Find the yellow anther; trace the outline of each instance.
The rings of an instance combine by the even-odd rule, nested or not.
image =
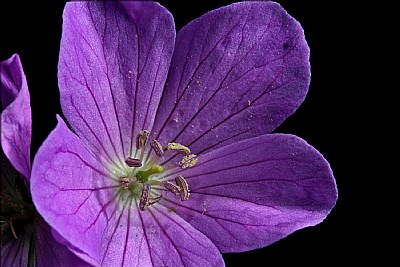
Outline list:
[[[189,154],[191,155],[185,155],[182,159],[182,160],[178,162],[179,166],[183,168],[193,167],[196,163],[197,163],[198,159],[197,155],[193,154]]]
[[[186,156],[191,154],[191,152],[189,148],[185,146],[178,143],[168,143],[167,146],[167,150],[171,151],[175,151],[182,154]]]

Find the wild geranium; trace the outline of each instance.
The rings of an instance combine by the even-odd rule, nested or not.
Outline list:
[[[30,98],[26,80],[18,54],[13,56],[9,59],[0,63],[0,95],[1,102],[0,106],[1,116],[1,174],[0,178],[1,190],[1,213],[0,217],[1,225],[1,266],[41,266],[45,267],[52,266],[88,266],[62,245],[56,242],[52,234],[52,230],[49,226],[37,212],[32,203],[29,188],[30,177],[31,173],[30,150],[32,130]]]
[[[58,72],[62,108],[72,130],[58,116],[58,125],[41,147],[35,159],[32,174],[32,192],[35,205],[44,218],[54,227],[77,254],[94,264],[104,266],[224,266],[220,252],[240,252],[266,246],[301,228],[317,224],[325,218],[335,204],[337,195],[334,179],[329,165],[322,155],[300,138],[284,134],[269,134],[296,110],[305,97],[310,79],[309,51],[301,26],[277,4],[272,2],[241,2],[212,11],[193,21],[179,31],[176,37],[173,18],[165,8],[154,2],[107,2],[88,1],[68,3],[65,8]]]

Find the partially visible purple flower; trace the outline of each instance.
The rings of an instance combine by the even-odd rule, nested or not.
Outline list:
[[[63,112],[77,135],[70,130],[60,117],[58,125],[41,147],[34,161],[32,177],[32,195],[38,210],[79,255],[102,266],[224,266],[220,252],[239,252],[266,246],[301,228],[319,224],[335,205],[337,194],[334,178],[328,163],[318,151],[296,136],[270,133],[298,108],[306,95],[310,79],[309,51],[301,26],[277,4],[272,2],[241,2],[212,11],[191,22],[175,35],[173,17],[164,7],[152,2],[103,2],[90,1],[67,3],[65,10],[59,64],[59,85]]]
[[[0,179],[1,191],[1,266],[41,266],[45,267],[54,266],[89,266],[78,258],[65,247],[57,243],[52,236],[52,230],[34,208],[29,191],[29,185],[31,169],[30,156],[31,132],[31,117],[30,98],[25,76],[18,55],[14,55],[9,59],[0,63],[1,123],[1,175]]]

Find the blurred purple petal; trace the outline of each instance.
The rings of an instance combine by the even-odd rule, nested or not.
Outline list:
[[[115,209],[117,204],[114,197],[117,191],[114,187],[114,182],[107,173],[106,167],[102,166],[90,153],[79,138],[70,131],[62,120],[58,117],[59,123],[43,144],[35,157],[31,187],[33,201],[37,209],[50,225],[69,242],[84,252],[87,256],[98,262],[100,258],[101,239],[112,209]]]
[[[61,43],[58,74],[62,108],[65,116],[73,128],[92,151],[104,163],[123,164],[124,159],[132,152],[134,138],[138,131],[152,126],[168,70],[174,47],[175,35],[174,23],[171,14],[157,3],[149,2],[109,2],[88,1],[67,3],[64,13],[63,33]]]
[[[318,151],[296,136],[280,134],[265,135],[230,145],[216,150],[202,156],[196,166],[179,173],[185,177],[191,191],[190,201],[181,204],[172,194],[167,194],[169,199],[164,203],[192,225],[210,238],[222,252],[238,252],[263,247],[276,241],[301,228],[318,224],[327,216],[335,204],[337,197],[337,191],[333,175],[328,163]],[[171,173],[171,177],[177,174]]]
[[[7,233],[2,237],[1,260],[1,266],[5,266],[24,267],[29,266],[30,261],[34,262],[33,266],[40,267],[56,266],[65,267],[73,266],[76,267],[82,267],[91,266],[81,260],[65,247],[55,241],[51,233],[51,228],[42,218],[38,217],[35,220],[34,224],[27,224],[24,226],[26,230],[25,232],[19,235],[17,240],[11,233]]]
[[[32,236],[32,232],[20,236],[17,240],[11,233],[1,236],[2,245],[1,250],[1,262],[0,266],[7,266],[24,267],[28,266],[29,256],[30,240]]]
[[[71,266],[78,267],[91,266],[81,260],[70,251],[63,245],[56,242],[52,234],[51,228],[49,226],[42,218],[37,218],[35,225],[36,229],[35,230],[35,257],[36,259],[35,266],[39,267],[58,266],[62,267],[67,267]]]
[[[271,132],[296,110],[303,100],[307,92],[310,79],[309,50],[301,26],[276,2],[241,2],[214,10],[191,22],[178,33],[176,46],[166,87],[161,101],[153,131],[161,142],[177,142],[187,145],[197,154],[254,136]]]
[[[31,127],[32,129],[31,115],[30,98],[26,80],[20,60],[19,56],[16,54],[9,59],[0,63],[0,87],[2,107],[1,118],[1,146],[5,154],[15,169],[21,173],[29,183],[31,166],[30,161]]]

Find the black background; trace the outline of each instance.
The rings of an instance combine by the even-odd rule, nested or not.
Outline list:
[[[352,59],[344,51],[352,48],[353,44],[347,39],[357,35],[357,25],[346,23],[350,10],[328,1],[288,1],[277,1],[294,17],[302,24],[311,51],[312,80],[307,98],[295,114],[285,121],[276,131],[300,136],[322,153],[330,163],[335,175],[339,193],[339,198],[336,206],[324,222],[315,227],[300,230],[268,247],[239,254],[223,254],[227,266],[249,266],[254,263],[256,266],[317,265],[344,263],[359,256],[355,248],[359,248],[361,229],[356,219],[360,211],[354,193],[355,187],[352,161],[355,157],[355,135],[351,130],[358,116],[357,111],[352,105],[354,88],[351,84],[348,69],[352,68]],[[65,1],[54,1],[0,2],[0,61],[7,60],[14,52],[20,55],[30,91],[33,116],[33,129],[32,156],[36,152],[39,146],[56,124],[55,114],[61,114],[57,81],[57,67],[62,20],[62,13]],[[191,0],[179,1],[172,0],[160,2],[174,15],[177,30],[193,19],[211,10],[237,1],[199,1]]]

